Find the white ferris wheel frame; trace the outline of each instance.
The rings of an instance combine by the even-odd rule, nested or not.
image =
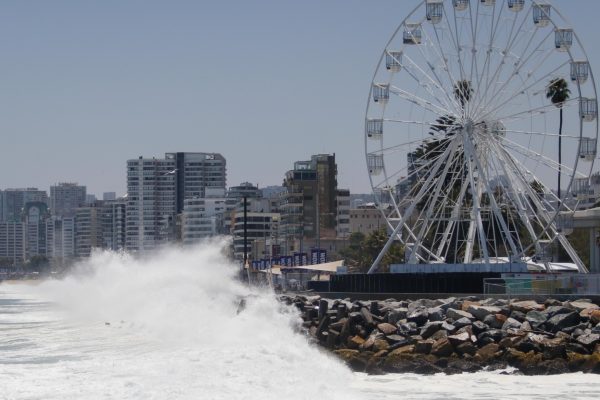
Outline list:
[[[470,84],[476,79],[478,90],[486,72],[484,70],[478,78],[479,72],[474,70],[475,56],[470,59],[461,57],[462,45],[459,36],[457,13],[452,0],[422,0],[399,25],[386,44],[372,78],[366,109],[364,138],[365,142],[365,155],[370,183],[376,198],[377,203],[391,233],[389,239],[368,272],[375,273],[381,260],[393,242],[397,240],[405,244],[411,243],[416,247],[410,257],[412,263],[437,263],[446,262],[440,251],[444,243],[438,244],[438,249],[429,248],[422,243],[424,235],[429,232],[425,222],[419,226],[408,223],[418,205],[418,201],[423,198],[428,190],[433,190],[433,199],[416,218],[431,219],[439,218],[442,211],[436,211],[434,204],[436,198],[442,194],[443,180],[436,178],[440,170],[444,178],[455,161],[451,158],[449,162],[447,157],[457,151],[456,146],[462,146],[462,151],[469,161],[461,165],[460,174],[465,174],[469,181],[462,184],[455,206],[457,210],[470,192],[473,210],[470,221],[467,241],[472,240],[466,247],[464,259],[473,262],[475,255],[467,252],[474,252],[475,241],[479,241],[481,258],[488,264],[493,257],[488,254],[487,244],[489,240],[485,235],[479,202],[483,193],[487,193],[491,218],[498,222],[500,231],[506,233],[502,239],[507,253],[510,246],[509,262],[522,260],[532,249],[540,253],[542,238],[547,237],[553,238],[552,242],[558,241],[578,267],[580,272],[587,272],[587,268],[581,261],[557,224],[557,220],[562,211],[574,212],[576,206],[567,206],[564,201],[570,197],[576,176],[582,172],[578,170],[580,157],[575,157],[574,165],[570,166],[560,164],[543,154],[533,152],[521,144],[513,142],[509,139],[491,140],[489,149],[497,152],[504,176],[511,179],[511,185],[516,185],[518,190],[526,192],[533,205],[523,204],[523,199],[518,196],[511,200],[518,218],[522,221],[527,231],[532,237],[532,243],[522,246],[516,245],[504,220],[501,208],[497,203],[489,180],[485,175],[486,170],[482,165],[471,140],[467,140],[466,125],[461,126],[462,143],[457,139],[453,139],[436,159],[428,163],[429,174],[411,204],[401,212],[399,203],[393,193],[393,179],[399,177],[401,171],[387,172],[385,158],[386,151],[393,151],[404,146],[422,142],[423,138],[391,146],[384,146],[383,134],[379,139],[379,149],[371,152],[369,143],[373,143],[373,139],[368,136],[368,125],[373,116],[372,108],[377,107],[383,123],[396,122],[408,125],[433,126],[435,121],[423,121],[416,118],[396,121],[392,118],[385,118],[387,105],[379,106],[373,101],[374,87],[381,84],[377,79],[387,57],[393,52],[405,56],[404,50],[407,46],[422,47],[423,43],[409,45],[405,43],[400,49],[390,47],[403,33],[412,18],[418,21],[423,32],[427,33],[425,24],[431,24],[424,16],[428,3],[443,3],[443,17],[450,33],[454,22],[456,38],[452,38],[452,43],[456,45],[457,60],[460,67],[461,80],[465,80],[467,67],[463,70],[462,62],[471,61],[468,80]],[[440,79],[431,63],[427,65],[419,65],[409,57],[407,63],[411,63],[411,70],[420,72],[427,81],[427,85],[421,83],[419,78],[414,76],[402,62],[397,60],[400,66],[400,73],[407,71],[411,78],[424,87],[427,92],[424,97],[392,85],[395,73],[390,73],[388,82],[382,82],[388,85],[389,97],[395,96],[438,117],[449,116],[483,122],[488,131],[486,117],[492,115],[512,101],[512,96],[490,96],[488,93],[504,64],[529,15],[534,13],[534,8],[548,4],[561,21],[568,22],[559,10],[546,1],[526,0],[526,6],[518,12],[526,14],[516,32],[514,30],[519,17],[515,15],[509,36],[502,57],[502,61],[490,80],[489,65],[484,93],[475,92],[472,99],[474,105],[469,102],[462,107],[463,115],[457,115],[461,112],[459,102],[444,84],[445,80]],[[552,212],[546,212],[545,199],[537,200],[531,187],[522,183],[527,181],[527,176],[537,177],[509,153],[507,149],[525,156],[538,158],[541,163],[552,170],[562,169],[569,178],[564,197],[559,198],[544,186],[544,196],[554,197],[557,205]],[[570,46],[564,53],[566,62],[532,83],[527,83],[532,73],[524,81],[523,93],[533,88],[543,80],[549,80],[556,71],[576,61],[583,61],[587,63],[589,82],[593,96],[589,98],[595,102],[596,115],[592,137],[597,145],[599,122],[595,80],[588,56],[576,32],[572,30],[572,45],[577,45],[582,54],[578,59],[573,56],[573,50]],[[522,63],[514,66],[517,75],[533,55],[547,40],[552,33],[562,29],[545,10],[543,14],[552,28],[547,35],[530,54],[527,54],[531,41],[517,60]],[[473,42],[471,50],[479,49],[476,39],[478,34],[479,10],[487,0],[469,0],[468,10],[471,25]],[[501,10],[496,18],[496,6],[507,8],[508,0],[496,0],[491,2],[494,8],[488,48],[492,52],[495,37],[501,17]],[[434,49],[444,62],[446,68],[441,72],[448,75],[450,82],[457,82],[448,65],[448,59],[441,44],[435,24],[432,23],[435,34],[425,38],[432,41],[435,37],[440,50]],[[381,154],[381,171],[384,177],[377,185],[370,169],[370,158],[375,154]],[[523,210],[529,206],[542,211],[536,211],[540,232],[536,232]],[[579,118],[579,134],[568,135],[563,133],[562,138],[576,139],[580,150],[584,136],[584,120]],[[565,103],[577,101],[580,108],[583,97],[582,88],[583,83],[576,79],[576,95]],[[541,114],[555,106],[550,102],[546,105],[535,109],[525,110],[521,114]],[[555,133],[528,130],[511,132],[533,135],[559,136]],[[388,192],[391,208],[386,210],[380,197],[383,190]],[[519,114],[509,114],[492,121],[501,123],[509,118],[516,119]],[[442,239],[452,235],[450,222],[442,234]],[[593,170],[594,160],[590,160],[587,172],[588,181]],[[500,93],[510,83],[508,79],[501,88],[493,93]],[[419,49],[423,58],[429,61],[423,50]],[[447,12],[446,3],[450,3],[451,14]],[[453,209],[450,218],[456,218]],[[535,70],[544,66],[542,61]],[[416,15],[419,10],[423,11],[423,15]],[[490,57],[489,52],[486,57],[486,64]],[[531,104],[530,94],[526,93]],[[545,59],[552,56],[549,52]],[[474,135],[472,128],[469,135]],[[420,228],[418,232],[411,229]],[[476,10],[472,9],[477,2]],[[494,18],[497,24],[494,29]],[[499,166],[495,166],[497,174]],[[533,34],[530,41],[536,36]]]

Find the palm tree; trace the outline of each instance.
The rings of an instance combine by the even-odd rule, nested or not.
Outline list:
[[[464,109],[465,105],[470,101],[473,90],[471,86],[471,82],[467,80],[458,80],[454,85],[454,95],[456,99],[460,102],[462,108]]]
[[[561,199],[561,179],[562,157],[562,138],[563,116],[563,107],[565,102],[569,99],[571,92],[565,79],[561,78],[552,79],[546,91],[546,97],[551,100],[552,104],[559,108],[560,112],[559,133],[558,140],[559,138],[558,148],[558,198]]]

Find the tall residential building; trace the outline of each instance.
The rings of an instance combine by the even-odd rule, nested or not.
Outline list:
[[[75,225],[75,255],[78,257],[89,257],[93,248],[102,248],[103,246],[102,203],[94,203],[85,207],[81,207],[76,210]]]
[[[126,250],[136,252],[142,252],[154,249],[158,246],[165,243],[174,235],[175,217],[177,210],[176,185],[177,174],[176,159],[172,157],[161,159],[138,157],[140,158],[127,161],[127,188],[126,225]]]
[[[125,249],[126,229],[126,198],[120,198],[113,201],[105,201],[103,205],[102,204],[101,216],[103,243],[102,247],[109,250],[118,251]]]
[[[48,197],[46,191],[40,190],[36,188],[23,188],[21,189],[5,189],[4,191],[0,191],[0,222],[6,222],[8,221],[17,222],[21,221],[22,212],[27,202],[37,202],[48,203]]]
[[[21,266],[25,260],[25,241],[24,224],[20,222],[0,222],[0,258],[6,259],[11,261],[13,266]]]
[[[47,220],[46,225],[47,256],[53,259],[53,263],[57,265],[67,265],[75,256],[75,217],[61,217],[53,216]]]
[[[183,212],[185,199],[200,198],[205,197],[205,188],[226,188],[226,160],[220,153],[187,152],[165,153],[165,159],[174,161],[174,173],[176,180],[176,213],[179,214]]]
[[[77,208],[85,205],[86,199],[86,187],[78,185],[77,183],[60,183],[57,185],[50,187],[50,209],[53,216],[62,217],[66,216],[70,217],[74,216]]]
[[[50,217],[50,215],[47,204],[42,202],[27,202],[23,214],[23,219],[25,238],[24,246],[25,248],[25,258],[30,259],[36,256],[47,256],[47,248],[46,225],[47,221]]]
[[[287,190],[282,196],[280,208],[282,233],[290,238],[297,238],[302,237],[311,238],[327,236],[334,237],[335,233],[337,210],[337,166],[335,160],[335,155],[319,154],[321,155],[313,155],[309,161],[298,161],[294,163],[294,169],[287,172],[285,176],[284,185]]]

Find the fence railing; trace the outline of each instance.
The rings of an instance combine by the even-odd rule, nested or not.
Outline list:
[[[564,274],[562,275],[534,275],[526,277],[489,278],[484,280],[484,294],[515,296],[520,295],[571,295],[575,296],[588,295],[600,295],[600,274]]]

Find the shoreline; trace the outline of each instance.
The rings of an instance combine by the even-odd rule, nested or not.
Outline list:
[[[517,372],[527,375],[544,375],[580,372],[600,374],[600,306],[586,299],[563,301],[548,299],[543,301],[470,297],[437,299],[352,301],[297,294],[293,296],[279,295],[279,302],[298,308],[302,321],[302,331],[324,350],[340,358],[354,371],[371,374],[404,373],[430,374],[441,373],[449,374],[507,369],[512,366]]]

